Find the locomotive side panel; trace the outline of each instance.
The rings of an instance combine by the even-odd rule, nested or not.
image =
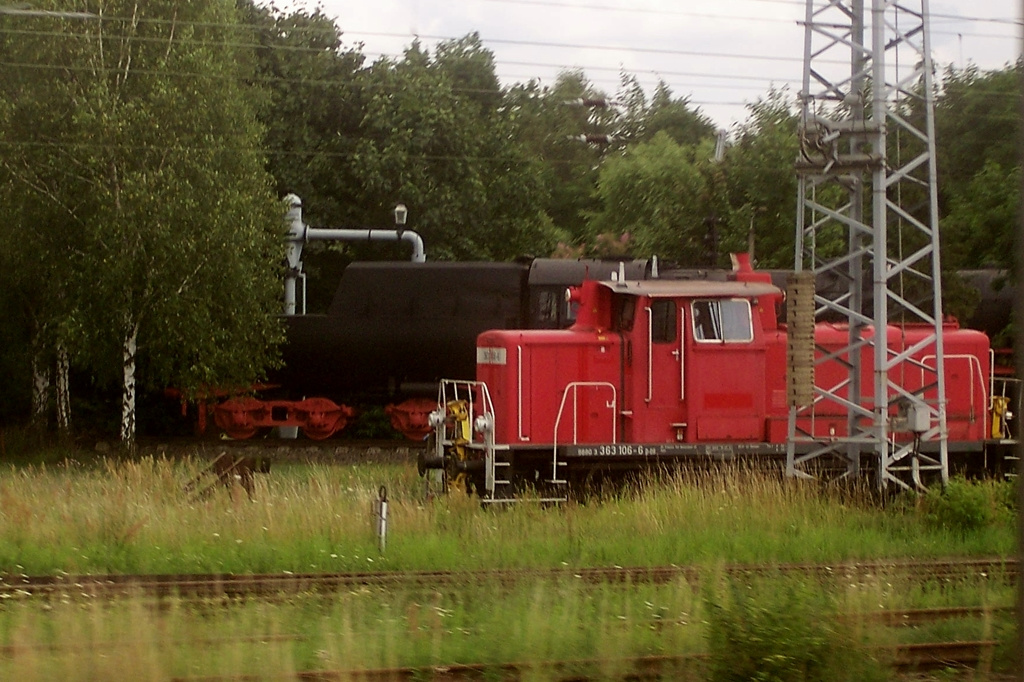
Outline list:
[[[987,409],[988,379],[991,371],[988,338],[984,333],[971,330],[958,330],[955,325],[947,325],[943,331],[948,436],[951,441],[980,441],[984,439]],[[914,353],[912,357],[889,370],[889,377],[910,392],[923,392],[926,400],[935,400],[934,377],[921,366],[935,367],[935,345],[929,343]],[[823,402],[817,407],[814,425],[807,421],[800,422],[800,427],[819,436],[847,436],[846,407],[838,402]],[[815,366],[815,384],[820,387],[842,387],[837,392],[841,399],[850,397],[845,356],[838,356]],[[818,360],[846,345],[849,331],[845,325],[825,323],[817,325],[815,332]],[[931,332],[930,328],[915,326],[898,327],[892,326],[887,329],[887,345],[896,354],[921,343]],[[875,395],[873,347],[864,345],[861,354],[860,394],[865,402]],[[872,327],[865,327],[862,333],[863,338],[871,339],[875,333]],[[894,403],[889,409],[890,416],[895,417],[899,408]]]
[[[986,432],[989,383],[987,379],[991,372],[988,337],[984,333],[972,330],[959,329],[954,325],[946,324],[943,335],[946,405],[948,437],[950,441],[981,441],[988,437]],[[924,369],[914,368],[908,364],[903,372],[906,387],[911,390],[923,390],[926,400],[934,401],[937,390],[924,385],[930,381]],[[929,344],[915,354],[914,359],[926,367],[935,367],[935,344]],[[928,333],[928,329],[909,327],[904,332],[905,346],[911,347],[923,340]]]
[[[681,292],[671,296],[662,285],[648,282],[629,288],[609,284],[587,299],[591,318],[568,332],[518,333],[514,339],[482,335],[481,344],[502,345],[509,364],[498,374],[491,365],[478,365],[478,379],[492,385],[504,412],[501,440],[514,444],[552,443],[560,409],[575,426],[567,432],[566,421],[559,422],[558,442],[590,443],[602,432],[596,417],[606,413],[596,407],[564,412],[561,402],[570,383],[608,383],[619,406],[620,425],[615,436],[624,443],[785,443],[788,412],[785,389],[785,332],[777,328],[763,330],[757,295],[713,297],[702,285],[674,285]],[[987,339],[983,333],[949,327],[945,331],[949,439],[981,442],[985,437],[989,367]],[[820,405],[813,421],[802,419],[800,427],[820,437],[847,435],[848,426],[844,401],[851,395],[844,357],[836,356],[817,365],[814,379],[819,386],[839,386],[840,401]],[[934,362],[934,346],[922,345],[927,329],[888,327],[887,342],[894,352],[921,345],[912,358],[891,369],[889,374],[909,392],[935,393],[924,367]],[[825,323],[816,328],[819,361],[847,344],[849,332],[845,326]],[[865,343],[861,351],[860,397],[868,401],[874,393],[873,348]],[[875,330],[867,326],[860,333],[869,341]],[[898,406],[893,399],[889,415],[897,417]]]
[[[850,357],[837,351],[850,344],[849,329],[847,325],[827,322],[815,325],[815,353],[814,382],[815,386],[835,391],[841,400],[849,400],[853,392],[848,380]],[[847,408],[844,403],[822,399],[816,407],[814,420],[798,419],[798,429],[818,437],[844,437],[848,435]],[[868,400],[874,393],[874,369],[873,348],[866,344],[861,346],[859,386],[856,390],[861,397],[859,402]],[[863,327],[860,339],[867,341],[874,338],[874,327]],[[888,339],[891,348],[896,348],[893,344],[900,340],[897,336]]]
[[[489,331],[478,337],[477,363],[477,380],[487,384],[495,407],[495,440],[500,442],[524,446],[558,443],[610,443],[616,436],[617,407],[619,403],[620,345],[616,335],[573,331]]]

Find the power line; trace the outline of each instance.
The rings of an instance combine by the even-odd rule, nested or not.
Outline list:
[[[656,78],[677,92],[693,88],[706,89],[743,89],[742,84],[728,85],[721,81],[742,81],[791,84],[797,82],[795,77],[760,76],[720,73],[697,73],[690,71],[674,71],[655,69],[615,69],[606,66],[580,65],[582,71],[614,71],[638,78]],[[594,50],[633,52],[678,56],[693,56],[727,59],[766,61],[797,63],[798,58],[775,55],[737,54],[725,52],[710,53],[701,51],[648,48],[640,47],[577,44],[505,39],[496,39],[482,42],[533,47],[547,47],[559,49]],[[201,27],[227,28],[243,30],[248,35],[264,36],[275,42],[277,38],[277,25],[231,24],[211,22],[177,22],[173,20],[154,18],[142,18],[139,22],[166,25],[183,24]],[[189,44],[210,47],[229,47],[243,49],[265,49],[313,53],[322,53],[326,48],[297,46],[282,43],[254,41],[239,42],[196,40],[190,37]],[[365,86],[373,88],[374,84],[356,83],[348,80],[298,79],[259,77],[252,79],[260,82],[289,82],[314,85],[319,84],[341,87]],[[47,31],[15,29],[0,29],[12,35],[51,37],[97,37],[87,32]],[[303,26],[285,28],[290,31],[326,33],[340,42],[341,32],[335,20],[331,24],[332,28]],[[686,98],[689,104],[700,106],[744,106],[748,101],[698,99],[691,96]],[[166,38],[142,35],[105,35],[106,39],[166,43]],[[568,66],[538,62],[495,61],[495,66],[508,66],[523,65],[570,70]],[[716,78],[717,83],[665,82],[670,77],[701,78]],[[548,4],[565,5],[544,0],[483,0],[491,2],[503,2],[544,5]],[[535,74],[520,76],[499,73],[496,67],[495,76],[506,82],[511,78],[524,78],[534,81],[542,80]],[[160,71],[164,76],[218,78],[214,75]],[[358,48],[350,48],[340,54],[349,54],[356,58],[366,58],[375,53],[364,53]],[[607,83],[621,87],[622,81],[587,77],[589,84]],[[399,38],[408,37],[403,34],[383,32],[367,32],[359,35],[370,35]],[[470,93],[492,92],[498,94],[503,90],[486,90],[463,88],[454,88],[455,92]],[[759,0],[778,4],[803,5],[799,0]],[[418,36],[426,39],[451,40],[444,36]],[[52,68],[42,65],[19,64],[25,68]],[[666,11],[671,14],[697,15],[692,12]],[[75,70],[69,66],[53,66],[63,70]],[[104,17],[108,20],[119,21],[123,18]],[[137,70],[138,74],[158,72]]]
[[[726,19],[732,21],[760,21],[789,23],[791,19],[778,19],[770,17],[748,17],[721,13],[662,8],[655,9],[640,7],[585,3],[574,3],[555,0],[476,0],[482,2],[591,11],[607,11],[634,14],[649,14],[657,16],[678,16],[688,18]],[[104,21],[146,24],[190,25],[197,27],[249,29],[252,25],[240,20],[236,23],[200,21],[141,16],[123,16],[72,12],[68,13],[20,10],[16,12],[4,12],[0,13],[41,16],[72,15],[90,19],[98,18]],[[988,23],[1019,27],[1024,25],[1024,19],[1001,17],[986,17],[977,15],[929,12],[931,19],[947,20],[961,24],[965,22]],[[776,5],[802,10],[806,5],[805,0],[743,0],[749,4]],[[289,31],[317,33],[328,31],[315,26],[289,26]],[[286,18],[302,11],[297,10],[291,14],[280,12],[271,14],[271,18]],[[798,14],[793,20],[802,20],[802,14]],[[331,19],[330,15],[323,11],[322,16]]]

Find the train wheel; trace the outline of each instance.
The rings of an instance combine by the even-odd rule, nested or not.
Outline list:
[[[332,436],[335,430],[326,430],[310,428],[302,428],[301,431],[309,439],[318,441],[327,439]]]
[[[224,429],[226,435],[230,438],[236,440],[246,440],[251,438],[260,430],[256,427],[245,428],[241,427],[233,427]]]
[[[250,397],[240,397],[227,400],[214,408],[215,423],[230,437],[237,440],[242,440],[250,438],[256,434],[259,429],[257,425],[265,409],[262,402]]]

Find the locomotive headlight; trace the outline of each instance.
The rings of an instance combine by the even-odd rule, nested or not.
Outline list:
[[[483,434],[490,433],[493,428],[493,421],[491,417],[487,415],[478,415],[474,421],[474,428],[477,433]]]
[[[429,424],[432,428],[437,429],[443,425],[445,421],[445,413],[439,409],[433,411],[429,414],[428,421]]]

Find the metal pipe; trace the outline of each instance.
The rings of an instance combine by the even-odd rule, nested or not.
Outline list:
[[[424,263],[426,259],[423,239],[417,232],[400,228],[392,230],[374,229],[344,229],[310,228],[302,222],[302,201],[296,194],[287,194],[284,200],[288,206],[285,218],[287,227],[286,240],[286,256],[289,269],[285,276],[284,307],[284,315],[295,315],[297,306],[296,283],[299,278],[304,278],[302,270],[302,252],[304,244],[309,241],[404,241],[410,243],[413,250],[411,262]]]
[[[360,229],[346,229],[312,228],[307,227],[305,233],[306,241],[322,240],[337,241],[405,241],[411,243],[413,250],[411,261],[419,263],[426,261],[423,239],[416,232],[408,230]]]

